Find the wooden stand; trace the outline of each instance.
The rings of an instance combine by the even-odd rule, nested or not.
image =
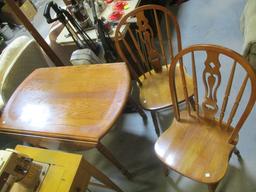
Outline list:
[[[42,191],[71,192],[69,191],[84,191],[88,186],[90,182],[91,177],[93,177],[97,180],[103,184],[95,184],[101,187],[108,188],[118,192],[122,192],[122,190],[116,185],[105,175],[84,159],[82,155],[76,154],[67,153],[58,151],[29,147],[25,146],[17,145],[15,149],[17,151],[27,155],[35,161],[49,164],[49,168],[47,172],[44,180],[40,187],[39,192]]]

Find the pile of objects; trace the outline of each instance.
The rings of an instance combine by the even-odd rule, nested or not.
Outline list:
[[[109,36],[110,28],[105,18],[98,18],[98,13],[105,9],[105,5],[104,1],[97,1],[91,0],[87,1],[75,0],[71,0],[69,5],[67,6],[67,10],[60,8],[57,4],[52,1],[47,4],[45,8],[44,15],[46,19],[49,24],[58,21],[62,23],[67,29],[70,35],[76,44],[79,50],[76,51],[75,57],[80,57],[82,54],[89,64],[95,63],[105,62],[112,62],[116,61],[117,57],[115,49],[112,41]],[[91,29],[95,28],[97,32],[97,41],[92,40],[88,34],[87,35],[87,30],[91,30]],[[88,10],[92,10],[93,19],[89,17]],[[55,12],[56,16],[53,18],[51,15],[51,9]],[[100,59],[100,55],[102,55],[102,49],[103,51],[103,59]],[[73,53],[71,57],[74,57]]]

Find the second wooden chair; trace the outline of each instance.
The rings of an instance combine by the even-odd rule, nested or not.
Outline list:
[[[238,141],[238,134],[241,128],[253,107],[256,99],[256,77],[252,69],[245,59],[240,55],[231,50],[219,46],[209,45],[195,45],[181,51],[173,60],[170,71],[170,87],[174,106],[175,118],[170,127],[160,136],[155,145],[155,152],[162,162],[172,169],[183,175],[192,179],[208,185],[211,192],[214,192],[220,180],[224,177],[228,167],[228,162],[233,151],[240,157],[239,151],[235,148]],[[186,65],[192,73],[195,97],[195,105],[196,111],[191,110],[188,99],[188,86],[182,65]],[[186,99],[186,110],[181,111],[178,104],[178,96],[177,87],[180,86],[176,81],[175,74],[178,68],[182,76],[182,82],[184,89],[183,95]],[[178,66],[178,62],[182,60],[184,61]]]
[[[128,66],[134,80],[136,80],[139,87],[140,93],[139,100],[143,108],[150,111],[152,116],[153,121],[158,137],[160,134],[160,130],[158,124],[156,111],[172,106],[171,96],[170,94],[168,82],[168,70],[170,66],[170,63],[174,56],[182,49],[179,25],[175,17],[167,8],[156,5],[145,5],[147,6],[142,6],[129,13],[122,18],[117,27],[115,37],[115,42],[117,50],[121,58]],[[191,102],[193,105],[193,97],[192,80],[185,72],[188,82],[188,94]],[[181,102],[185,100],[183,95],[179,93],[178,101]],[[176,75],[177,83],[181,77],[179,71]],[[184,88],[180,85],[177,90],[181,92]]]

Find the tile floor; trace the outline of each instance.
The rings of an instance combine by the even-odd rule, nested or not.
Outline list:
[[[102,141],[124,165],[135,175],[134,179],[130,181],[123,177],[117,169],[112,165],[100,154],[95,150],[84,152],[88,160],[104,172],[126,192],[199,192],[208,191],[206,186],[181,176],[171,171],[168,177],[164,177],[161,164],[155,155],[153,147],[156,137],[151,119],[148,112],[148,123],[144,124],[142,120],[138,114],[126,114],[122,115],[116,125],[111,131]],[[245,0],[191,0],[176,8],[170,8],[177,13],[182,33],[183,47],[196,43],[213,43],[226,46],[240,52],[242,51],[243,42],[243,38],[239,28],[239,21],[241,13],[245,3]],[[243,162],[239,162],[235,156],[231,157],[229,170],[226,176],[219,186],[217,191],[228,192],[256,192],[256,130],[254,126],[256,113],[255,106],[240,134],[240,140],[238,146],[244,159]],[[167,128],[171,122],[173,115],[169,109],[160,113],[159,118],[163,130]],[[12,142],[5,137],[1,137],[0,143],[2,147],[15,145],[13,140]],[[91,191],[98,192],[110,191],[98,188],[94,188],[90,187]]]

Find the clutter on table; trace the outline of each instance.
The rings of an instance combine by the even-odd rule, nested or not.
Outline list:
[[[89,28],[93,26],[92,22],[83,3],[83,1],[79,1],[73,0],[71,2],[70,9],[71,13],[79,23],[83,29]]]
[[[67,10],[60,8],[57,4],[52,1],[48,3],[47,3],[44,11],[44,15],[48,23],[50,24],[56,21],[58,21],[62,23],[67,29],[72,37],[76,44],[79,49],[88,48],[89,48],[97,55],[99,52],[99,46],[88,36],[86,32],[81,26],[78,21],[74,19]],[[51,14],[51,10],[52,10],[56,13],[56,17],[52,18]]]
[[[123,11],[129,9],[129,6],[127,1],[115,1],[113,4],[112,8],[112,12],[109,16],[108,18],[109,20],[114,22],[120,20],[123,15],[126,13]]]
[[[124,14],[124,12],[122,11],[113,11],[109,16],[109,20],[113,21],[117,21],[121,19],[121,18]]]

